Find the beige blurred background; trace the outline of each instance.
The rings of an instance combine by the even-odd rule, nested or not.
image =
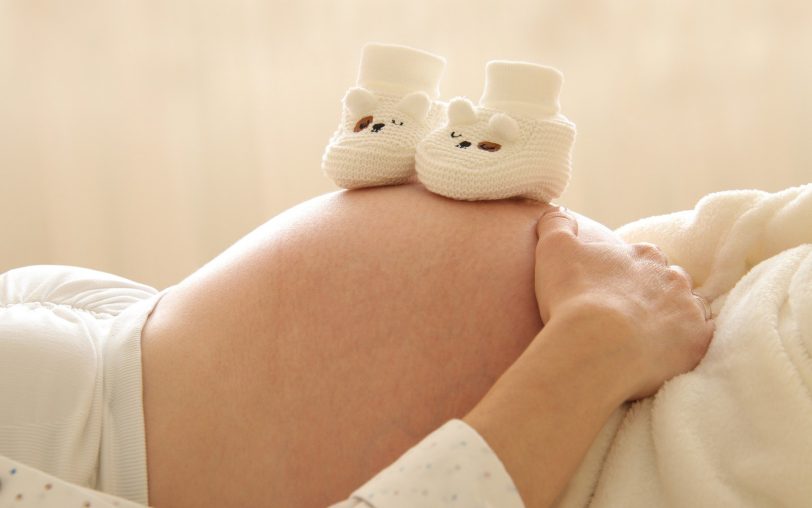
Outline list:
[[[0,271],[26,264],[49,263],[80,265],[120,274],[161,288],[175,283],[270,217],[301,201],[337,189],[318,168],[323,147],[337,124],[342,94],[354,82],[361,46],[368,41],[408,44],[447,56],[448,64],[441,90],[445,98],[463,94],[477,100],[482,90],[485,63],[491,59],[519,59],[557,66],[565,74],[562,109],[579,127],[572,182],[561,202],[612,227],[645,216],[689,208],[705,193],[733,188],[756,188],[772,191],[812,181],[812,3],[802,0],[771,1],[529,0],[518,1],[448,0],[443,2],[378,0],[336,1],[71,1],[0,1]]]

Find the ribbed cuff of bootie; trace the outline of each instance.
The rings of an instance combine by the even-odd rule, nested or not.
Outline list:
[[[404,95],[408,93],[419,91],[425,92],[433,101],[439,97],[439,85],[446,63],[444,58],[422,50],[400,45],[369,43],[363,49],[362,57],[357,78],[357,86],[373,91],[396,95]]]

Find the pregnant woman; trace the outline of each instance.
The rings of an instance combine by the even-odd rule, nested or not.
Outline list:
[[[164,295],[148,321],[142,337],[144,398],[150,504],[158,507],[225,506],[324,506],[342,499],[446,421],[460,417],[484,438],[504,465],[526,507],[548,506],[566,485],[603,423],[621,403],[653,394],[666,379],[693,368],[701,359],[712,335],[712,324],[691,292],[690,279],[651,245],[626,245],[598,223],[533,202],[507,201],[464,203],[436,196],[417,184],[327,194],[297,206],[269,221]]]
[[[391,169],[428,171],[402,185],[333,193],[312,199],[270,220],[162,295],[124,279],[68,272],[34,281],[22,271],[0,275],[0,498],[21,506],[70,506],[55,499],[70,486],[23,467],[23,463],[64,479],[161,508],[216,506],[323,507],[336,502],[342,507],[491,506],[510,508],[550,506],[564,489],[602,426],[622,403],[654,394],[667,379],[696,367],[714,332],[705,303],[692,294],[690,278],[651,244],[626,245],[602,225],[543,203],[561,192],[567,181],[572,125],[555,115],[557,100],[535,104],[497,100],[502,95],[542,89],[560,79],[555,72],[523,64],[496,63],[488,76],[532,75],[543,79],[538,87],[489,86],[482,102],[520,110],[485,117],[464,100],[451,101],[449,119],[465,127],[433,131],[426,149],[415,156],[408,115],[373,124],[373,115],[349,119],[324,159],[326,172],[350,187],[362,187]],[[540,185],[527,195],[537,201],[500,199],[513,194],[490,193],[448,172],[481,160],[480,176],[495,168],[521,179],[508,186],[537,182],[538,164],[549,164]],[[420,90],[399,101],[409,114],[432,115],[426,93]],[[379,99],[356,88],[344,101],[363,112]],[[372,54],[403,53],[436,69],[437,59],[409,50],[373,47]],[[399,77],[411,66],[392,66],[388,58],[371,59]],[[99,506],[89,492],[76,491],[76,506]],[[400,174],[378,183],[404,183]],[[405,155],[391,150],[406,139]],[[445,196],[488,201],[457,202]],[[522,145],[526,158],[510,152]]]
[[[513,200],[459,202],[428,192],[421,184],[331,193],[310,200],[270,220],[184,280],[162,292],[107,274],[69,267],[27,267],[0,275],[0,501],[19,506],[133,506],[122,499],[110,500],[77,484],[159,507],[228,506],[321,507],[347,499],[341,506],[386,507],[485,503],[502,507],[548,507],[563,489],[609,414],[624,402],[653,394],[666,379],[693,368],[704,354],[713,331],[701,303],[692,295],[690,279],[650,244],[626,245],[598,223],[537,202]]]

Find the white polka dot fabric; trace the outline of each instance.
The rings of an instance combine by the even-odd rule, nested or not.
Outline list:
[[[0,507],[33,508],[140,508],[144,506],[131,501],[101,492],[78,486],[0,455]]]
[[[332,508],[370,507],[377,508],[431,508],[438,507],[491,508],[524,508],[523,502],[512,480],[499,459],[481,436],[462,420],[451,420],[431,434],[352,494],[353,501],[345,501]]]

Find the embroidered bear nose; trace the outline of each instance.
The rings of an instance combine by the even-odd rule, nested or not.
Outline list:
[[[378,132],[386,125],[383,123],[375,123],[372,128],[372,132]]]
[[[469,141],[463,141],[456,145],[456,147],[465,149],[466,148],[467,148],[472,145],[471,144]]]
[[[483,141],[477,144],[478,148],[489,152],[494,152],[498,151],[501,147],[501,145],[497,143],[485,141]]]

